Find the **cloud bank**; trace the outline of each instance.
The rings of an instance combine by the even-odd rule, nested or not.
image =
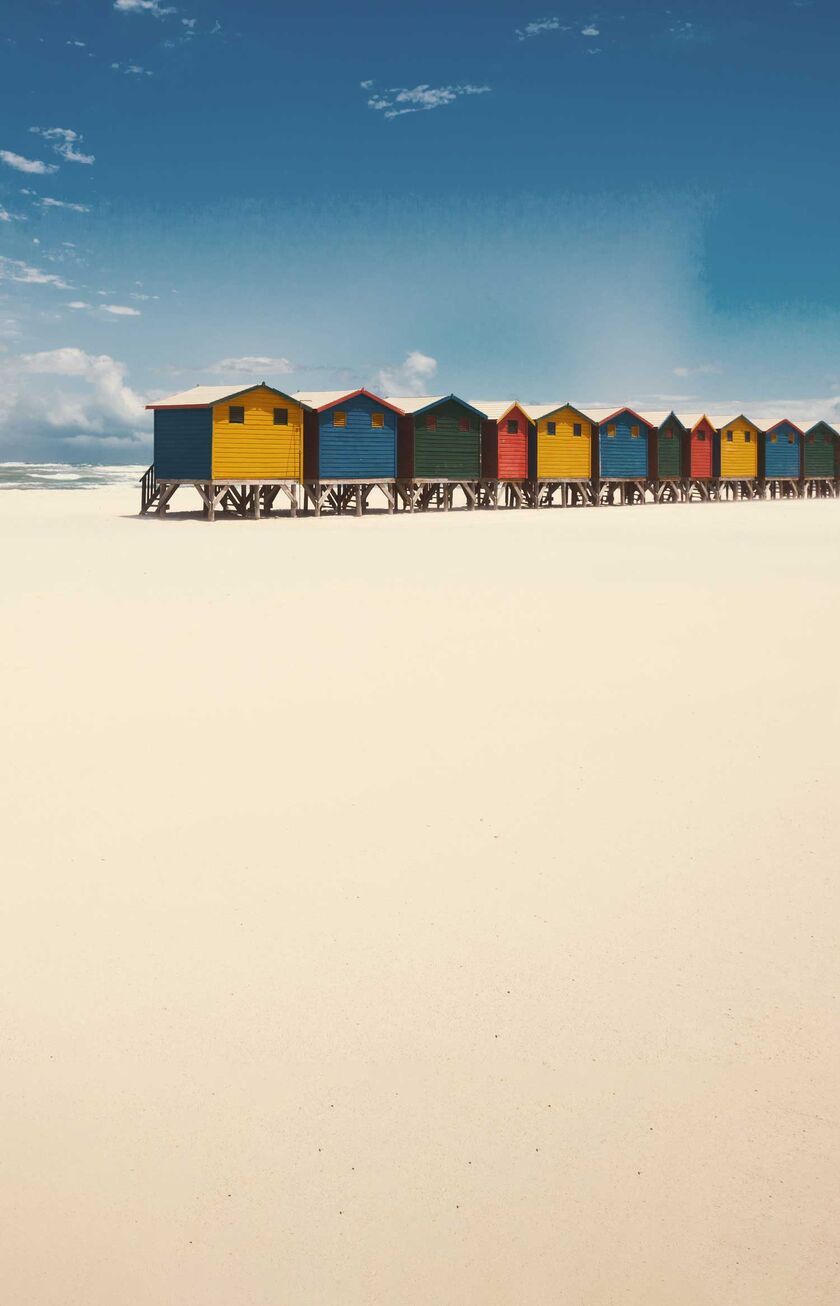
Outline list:
[[[112,458],[115,447],[140,458],[146,454],[151,440],[151,425],[141,397],[126,383],[126,365],[106,354],[93,355],[73,346],[0,358],[0,450],[5,458],[69,460],[96,456],[98,450]]]

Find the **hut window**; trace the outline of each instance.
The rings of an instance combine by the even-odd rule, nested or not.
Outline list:
[[[777,433],[772,431],[771,436],[771,443],[776,443],[777,441]]]
[[[727,442],[733,442],[734,436],[734,432],[730,430],[726,432],[726,436]]]
[[[551,436],[556,435],[556,422],[550,421],[547,424],[547,434]]]
[[[751,443],[751,431],[745,431],[744,434],[745,443]]]
[[[517,419],[508,419],[506,423],[507,434],[516,434],[519,430],[519,423]]]
[[[288,409],[284,408],[274,408],[273,413],[273,425],[288,426]]]
[[[639,438],[639,425],[633,425],[630,430],[631,438],[635,439]]]
[[[373,412],[371,415],[371,427],[379,429],[384,428],[384,412]]]
[[[615,425],[608,425],[607,430],[607,434],[608,438],[615,438],[616,430]]]
[[[468,432],[470,429],[470,424],[469,419],[465,418],[461,418],[459,421],[459,431],[464,432]]]
[[[815,438],[813,434],[808,435],[808,443],[812,444],[815,442]]]
[[[824,438],[824,443],[826,444],[830,444],[831,442],[831,437],[829,433],[825,433]]]
[[[244,424],[244,406],[229,406],[229,415],[228,419],[230,423]]]
[[[578,437],[582,437],[582,423],[573,423],[573,436]]]
[[[436,415],[427,414],[425,417],[425,428],[431,431],[435,431],[437,427],[437,420]]]
[[[673,434],[672,430],[667,430],[664,432],[666,440],[667,439],[671,439],[673,438]]]
[[[788,443],[792,445],[795,443],[795,434],[791,431],[788,436]]]
[[[347,416],[346,411],[336,411],[334,414],[334,427],[346,427]]]
[[[696,437],[699,442],[705,442],[706,438],[706,434],[703,430],[696,432]]]

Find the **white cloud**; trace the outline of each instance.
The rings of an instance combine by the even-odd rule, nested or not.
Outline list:
[[[438,363],[436,359],[416,350],[408,352],[403,363],[397,366],[385,366],[376,373],[375,389],[384,396],[391,395],[403,396],[420,395],[427,392],[428,385],[437,372]]]
[[[195,18],[182,18],[181,21],[183,26],[188,29],[188,35],[193,35],[196,27],[197,21]]]
[[[132,317],[141,315],[140,310],[129,306],[117,305],[107,305],[103,304],[99,306],[101,311],[117,316]]]
[[[177,12],[176,8],[163,6],[159,0],[114,0],[113,6],[118,12],[127,13],[148,13],[160,18]]]
[[[154,75],[152,71],[134,63],[128,64],[122,64],[115,62],[110,65],[113,70],[122,71],[124,75],[145,76],[151,77]]]
[[[383,111],[385,117],[389,119],[416,112],[432,110],[450,104],[460,97],[487,93],[492,89],[485,85],[475,85],[467,83],[437,88],[424,84],[411,88],[391,88],[381,93],[375,92],[367,101],[369,107],[377,111]]]
[[[6,280],[23,284],[36,284],[51,285],[57,288],[66,290],[71,288],[61,277],[43,271],[27,264],[23,261],[0,256],[0,280]]]
[[[30,159],[8,150],[2,149],[0,153],[0,161],[17,170],[28,174],[47,175],[58,171],[58,165],[45,163],[39,160]]]
[[[0,205],[0,222],[23,221],[27,220],[24,215],[14,214],[8,211],[4,206]]]
[[[44,129],[37,127],[31,127],[30,132],[39,135],[51,144],[53,149],[66,161],[89,165],[95,164],[95,156],[82,153],[76,148],[82,139],[81,135],[70,129],[57,128]]]
[[[711,375],[720,374],[723,370],[719,364],[715,363],[704,363],[692,367],[684,366],[680,366],[673,368],[673,375],[682,378],[698,375]]]
[[[364,80],[359,83],[361,88],[367,90],[372,88],[374,84],[372,80]]]
[[[551,31],[567,31],[569,27],[562,27],[559,18],[555,16],[537,20],[533,20],[520,29],[516,29],[515,34],[520,41],[535,37]]]
[[[91,308],[91,304],[85,301],[77,301],[69,301],[66,306],[67,307],[74,310],[83,310]]]
[[[210,366],[206,371],[253,375],[259,372],[282,374],[289,374],[296,370],[295,365],[288,359],[284,357],[258,356],[227,357]]]
[[[29,456],[51,452],[54,457],[62,445],[71,442],[105,446],[148,443],[150,426],[142,398],[127,385],[125,365],[107,355],[91,355],[74,346],[17,356],[0,361],[0,446],[8,455]],[[38,386],[31,385],[31,376],[39,376]]]
[[[581,30],[581,35],[589,37],[595,37],[600,35],[600,30],[592,24],[589,24]]]
[[[90,207],[79,203],[63,201],[50,197],[44,197],[39,202],[40,206],[47,208],[56,208],[65,209],[81,213],[86,213],[90,211]]]

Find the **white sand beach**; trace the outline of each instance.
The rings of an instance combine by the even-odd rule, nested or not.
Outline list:
[[[840,502],[822,501],[330,519],[219,521],[171,518],[138,519],[135,488],[5,493],[2,497],[2,858],[3,862],[0,1282],[8,1306],[837,1306],[840,1061],[838,1047]]]

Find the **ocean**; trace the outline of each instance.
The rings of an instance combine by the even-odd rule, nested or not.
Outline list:
[[[6,462],[0,464],[0,489],[88,489],[114,485],[138,484],[147,465],[106,466],[87,464]]]

